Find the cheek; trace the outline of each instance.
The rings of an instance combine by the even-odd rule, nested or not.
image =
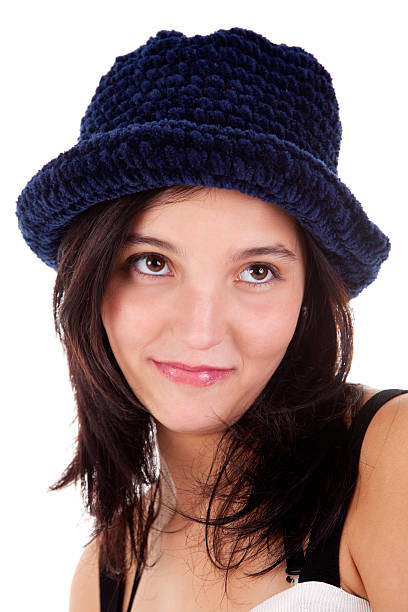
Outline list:
[[[240,387],[242,394],[242,405],[246,408],[250,405],[275,373],[285,354],[296,328],[298,316],[298,308],[293,308],[284,310],[279,309],[273,310],[269,308],[264,312],[258,312],[258,317],[251,319],[251,325],[246,326],[241,335],[241,351],[243,366],[243,375]]]
[[[128,291],[119,285],[112,285],[106,292],[102,302],[101,311],[101,318],[113,352],[118,362],[125,361],[125,357],[128,353],[131,347],[140,346],[145,342],[149,331],[154,323],[155,318],[149,315],[145,308],[141,308],[141,302],[130,295]]]
[[[274,357],[283,357],[295,331],[299,314],[300,303],[295,302],[282,307],[266,307],[258,310],[255,315],[247,319],[247,323],[242,329],[242,345],[247,347],[247,357],[254,359],[274,359]]]

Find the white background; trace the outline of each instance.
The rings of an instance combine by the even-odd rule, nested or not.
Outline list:
[[[392,250],[375,283],[352,302],[356,319],[355,354],[350,380],[379,388],[394,387],[407,388],[406,357],[407,340],[407,199],[406,188],[407,166],[407,74],[406,27],[402,1],[304,2],[195,2],[55,1],[13,2],[4,10],[1,20],[2,189],[1,226],[2,420],[1,439],[2,494],[1,517],[2,610],[68,611],[70,583],[90,526],[83,514],[79,489],[72,488],[56,493],[47,493],[47,487],[59,477],[72,456],[75,433],[75,408],[65,360],[54,331],[51,306],[55,273],[34,255],[18,233],[14,202],[30,178],[47,162],[75,144],[79,133],[79,123],[102,75],[110,69],[116,57],[134,50],[161,29],[177,29],[189,36],[237,26],[252,29],[277,43],[300,46],[315,55],[331,74],[340,106],[343,134],[338,173],[363,205],[370,218],[391,238]]]

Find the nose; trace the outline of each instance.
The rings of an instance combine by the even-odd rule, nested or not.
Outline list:
[[[225,335],[228,322],[226,296],[216,286],[206,287],[194,287],[190,285],[180,292],[175,306],[174,319],[176,323],[176,332],[184,343],[192,349],[204,350],[221,343]]]

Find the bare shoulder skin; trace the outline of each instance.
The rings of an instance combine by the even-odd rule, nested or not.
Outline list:
[[[408,536],[408,480],[407,476],[408,448],[406,441],[408,437],[408,394],[403,394],[386,402],[374,416],[367,429],[361,450],[358,478],[343,531],[340,557],[350,561],[350,566],[343,564],[343,578],[350,591],[368,600],[375,611],[383,611],[408,609],[408,583],[404,579],[407,574],[407,558],[406,543]]]
[[[100,608],[99,583],[98,543],[98,538],[94,538],[85,548],[80,558],[73,576],[71,587],[69,607],[69,612],[99,612]]]

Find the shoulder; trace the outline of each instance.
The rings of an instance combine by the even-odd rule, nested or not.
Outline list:
[[[388,400],[383,404],[372,418],[365,433],[361,448],[359,466],[358,485],[367,484],[372,472],[377,465],[379,460],[386,461],[391,457],[384,447],[387,442],[388,446],[397,440],[392,440],[392,436],[396,436],[401,427],[408,421],[408,392]],[[361,407],[373,396],[381,390],[365,386],[361,403]],[[396,418],[404,422],[396,424]]]
[[[405,544],[408,540],[408,393],[388,400],[373,417],[367,429],[363,442],[360,455],[359,472],[353,499],[353,517],[348,535],[348,545],[351,556],[359,574],[371,606],[376,610],[381,611],[408,609],[408,548]],[[377,390],[366,391],[365,401]]]
[[[85,547],[75,570],[72,581],[70,595],[69,612],[98,612],[100,608],[99,589],[99,541],[96,537]]]

